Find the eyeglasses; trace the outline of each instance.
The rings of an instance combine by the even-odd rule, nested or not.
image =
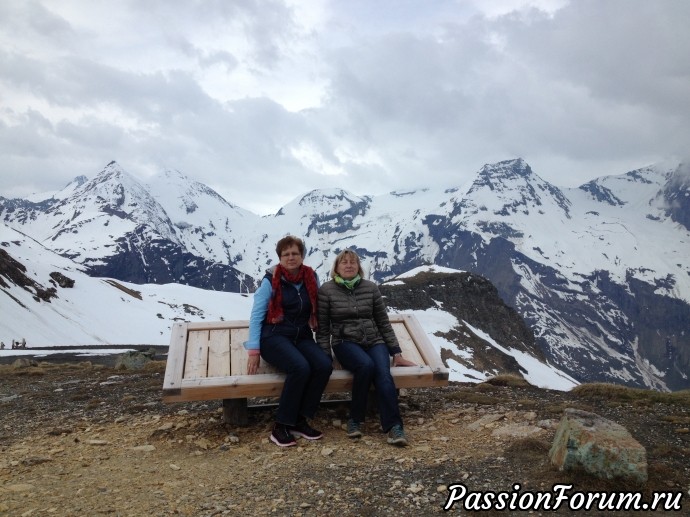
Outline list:
[[[281,258],[285,257],[296,256],[301,256],[301,253],[297,252],[284,252],[286,253],[281,253]]]

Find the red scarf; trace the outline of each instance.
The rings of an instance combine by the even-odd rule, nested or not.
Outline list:
[[[309,327],[315,330],[317,327],[317,318],[316,314],[318,285],[317,285],[315,272],[308,266],[302,264],[297,274],[293,276],[280,264],[275,269],[272,279],[272,287],[273,293],[269,304],[267,321],[272,324],[280,323],[284,318],[282,302],[282,290],[281,277],[284,277],[288,282],[295,284],[303,282],[307,290],[311,304],[311,314],[309,320]]]

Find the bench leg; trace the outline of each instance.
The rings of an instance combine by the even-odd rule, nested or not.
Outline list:
[[[225,423],[237,426],[247,426],[249,422],[248,421],[247,398],[240,398],[238,399],[223,399],[223,418]]]

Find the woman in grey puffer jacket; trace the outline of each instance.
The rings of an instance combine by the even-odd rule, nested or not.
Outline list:
[[[415,366],[412,362],[403,358],[400,347],[389,320],[385,304],[376,283],[363,279],[363,272],[358,254],[351,250],[344,250],[336,257],[331,273],[332,280],[323,284],[318,293],[318,321],[317,342],[323,347],[331,345],[336,357],[343,367],[353,373],[352,400],[346,434],[352,438],[362,437],[361,425],[364,421],[369,389],[373,381],[375,387],[382,428],[388,435],[387,443],[403,446],[408,444],[403,428],[398,403],[397,392],[390,370],[390,357],[393,356],[393,366]]]

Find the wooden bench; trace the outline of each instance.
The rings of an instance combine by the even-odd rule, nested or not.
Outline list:
[[[193,322],[177,323],[173,326],[163,385],[163,401],[167,403],[202,400],[223,399],[224,421],[237,425],[247,425],[247,399],[254,397],[279,397],[286,376],[262,359],[256,375],[247,375],[248,353],[242,344],[248,339],[248,321],[219,321],[215,322]],[[397,314],[389,316],[404,356],[419,365],[414,367],[392,367],[391,371],[397,388],[444,386],[448,384],[448,371],[415,317],[408,314]],[[352,386],[352,375],[334,360],[334,370],[325,391],[330,393],[349,392]]]

